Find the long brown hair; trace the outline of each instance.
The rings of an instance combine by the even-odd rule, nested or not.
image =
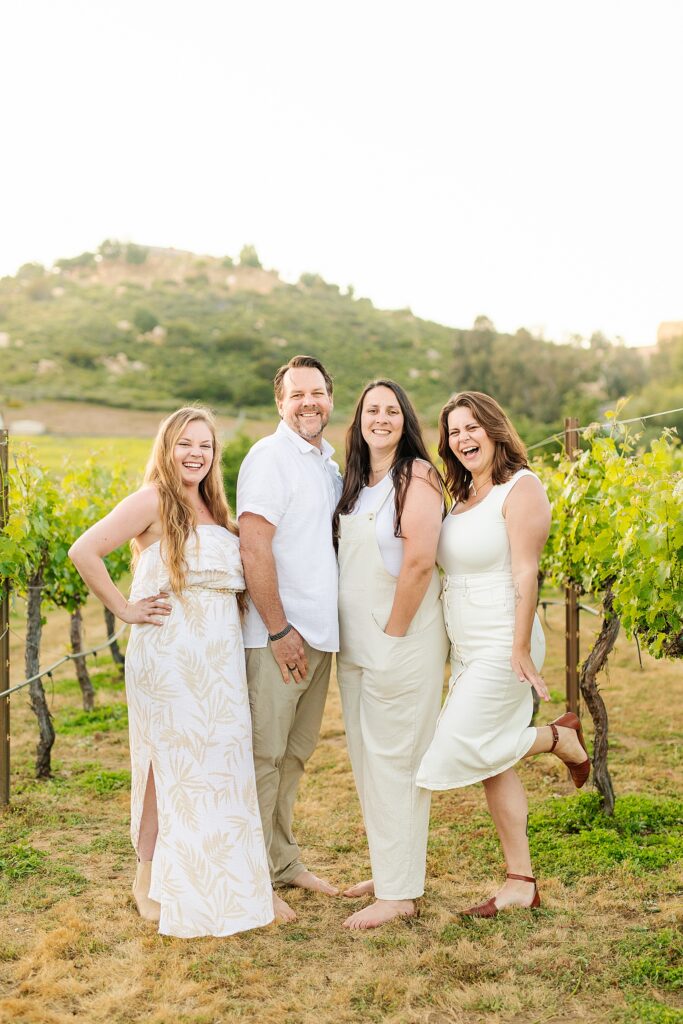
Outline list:
[[[455,408],[465,407],[471,410],[473,417],[495,444],[492,469],[492,481],[494,485],[506,482],[517,470],[528,467],[526,448],[507,415],[495,399],[481,392],[465,391],[453,395],[444,406],[439,415],[439,437],[438,450],[444,466],[446,486],[448,492],[455,502],[467,500],[473,475],[451,451],[449,444],[448,417]]]
[[[201,420],[209,429],[212,437],[213,459],[208,473],[199,484],[199,492],[215,522],[236,535],[239,531],[231,516],[224,488],[221,466],[221,446],[217,434],[214,416],[209,409],[199,406],[182,407],[161,422],[145,472],[144,484],[152,484],[159,494],[159,511],[162,529],[161,547],[168,571],[171,588],[176,595],[184,589],[187,569],[184,552],[188,538],[197,526],[195,511],[186,500],[180,476],[173,458],[175,446],[189,423]],[[140,553],[137,543],[132,541],[134,566]]]
[[[333,517],[333,534],[336,543],[338,536],[340,515],[351,513],[357,502],[362,488],[368,484],[370,472],[370,457],[369,448],[362,434],[361,422],[364,399],[370,390],[381,386],[390,389],[394,394],[404,418],[403,431],[395,453],[391,468],[395,492],[394,536],[401,537],[401,518],[407,490],[412,477],[413,463],[417,457],[431,465],[441,484],[441,477],[435,468],[426,448],[417,416],[408,396],[400,385],[389,379],[377,379],[366,384],[360,396],[346,436],[346,461],[342,493]]]

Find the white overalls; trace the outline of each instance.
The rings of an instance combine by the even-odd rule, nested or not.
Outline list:
[[[375,518],[386,500],[394,500],[392,487],[372,513],[340,516],[339,569],[340,650],[337,670],[349,752],[366,828],[376,897],[388,900],[415,899],[424,893],[430,794],[415,787],[415,777],[422,757],[432,740],[440,707],[448,642],[443,621],[438,573],[435,567],[425,595],[404,637],[391,637],[383,632],[391,611],[397,580],[384,567],[376,538]]]

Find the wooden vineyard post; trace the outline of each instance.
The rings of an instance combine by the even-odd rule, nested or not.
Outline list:
[[[566,707],[568,711],[579,714],[579,611],[577,591],[574,585],[570,584],[565,587],[565,625],[566,647]],[[574,417],[567,417],[565,421],[565,435],[564,442],[566,454],[570,461],[574,461],[579,445],[578,420]]]
[[[0,808],[9,805],[10,782],[10,696],[0,697]],[[4,692],[10,688],[9,633],[9,580],[0,580],[0,692]],[[9,440],[8,431],[3,429],[0,433],[0,533],[4,530],[8,516],[8,450]]]

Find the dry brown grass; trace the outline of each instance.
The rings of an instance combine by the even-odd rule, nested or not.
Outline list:
[[[68,438],[90,438],[94,449],[98,447],[98,438],[153,438],[166,413],[110,407],[89,403],[44,400],[35,402],[15,402],[4,410],[10,430],[14,421],[30,419],[44,423],[48,433],[65,439],[65,455],[68,448]],[[235,433],[243,433],[255,440],[272,432],[278,424],[277,413],[273,404],[272,414],[265,419],[238,419],[226,416],[217,416],[219,427],[225,437],[230,437]],[[334,414],[324,434],[336,450],[338,457],[343,459],[347,423]],[[423,424],[423,432],[429,446],[435,450],[438,438],[438,430],[429,424]]]
[[[551,835],[538,824],[532,831],[544,905],[539,914],[513,913],[489,922],[454,922],[453,911],[489,894],[502,869],[479,787],[434,796],[425,908],[421,920],[398,922],[376,932],[350,935],[339,926],[348,910],[363,904],[292,891],[288,897],[300,917],[294,926],[273,927],[227,939],[184,940],[161,938],[135,914],[129,893],[134,859],[128,838],[127,747],[125,730],[90,732],[78,726],[57,735],[54,781],[38,784],[30,777],[35,728],[24,694],[13,701],[13,795],[0,848],[0,898],[4,901],[0,956],[0,1020],[29,1024],[65,1024],[75,1019],[94,1024],[188,1024],[256,1020],[265,1024],[313,1024],[384,1021],[391,1024],[607,1022],[670,1022],[683,1019],[680,964],[676,967],[676,930],[682,918],[680,862],[648,871],[632,859],[599,863],[601,845],[582,852],[568,833],[561,841],[574,852],[556,868],[543,844]],[[674,718],[683,697],[683,666],[647,663],[640,673],[634,646],[621,640],[604,687],[614,736],[613,775],[624,807],[630,794],[669,797],[680,791],[682,747]],[[297,832],[310,866],[343,885],[368,876],[367,850],[344,741],[337,687],[332,685],[321,739],[300,792]],[[564,806],[573,791],[559,762],[547,756],[525,762],[520,770],[537,813]],[[547,676],[558,695],[563,686],[562,611],[551,608]],[[76,686],[62,675],[55,685],[53,708],[59,726],[79,703]],[[123,701],[123,688],[108,668],[99,683],[98,702],[108,706]],[[48,622],[45,649],[61,648],[66,625],[57,614]],[[103,635],[99,609],[88,610],[90,639]],[[546,721],[561,711],[557,702],[541,712]],[[594,621],[584,619],[584,651]]]

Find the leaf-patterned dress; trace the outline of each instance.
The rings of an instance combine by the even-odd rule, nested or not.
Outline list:
[[[237,537],[219,525],[203,525],[188,542],[186,587],[180,598],[172,593],[158,541],[140,553],[131,591],[131,601],[166,591],[173,609],[162,626],[133,625],[126,653],[126,678],[132,770],[131,838],[137,850],[143,800],[149,769],[153,765],[159,824],[158,838],[153,858],[150,897],[161,904],[159,933],[181,937],[222,936],[268,924],[273,920],[272,892],[257,799],[252,754],[252,737],[241,629],[235,593],[245,588]]]

